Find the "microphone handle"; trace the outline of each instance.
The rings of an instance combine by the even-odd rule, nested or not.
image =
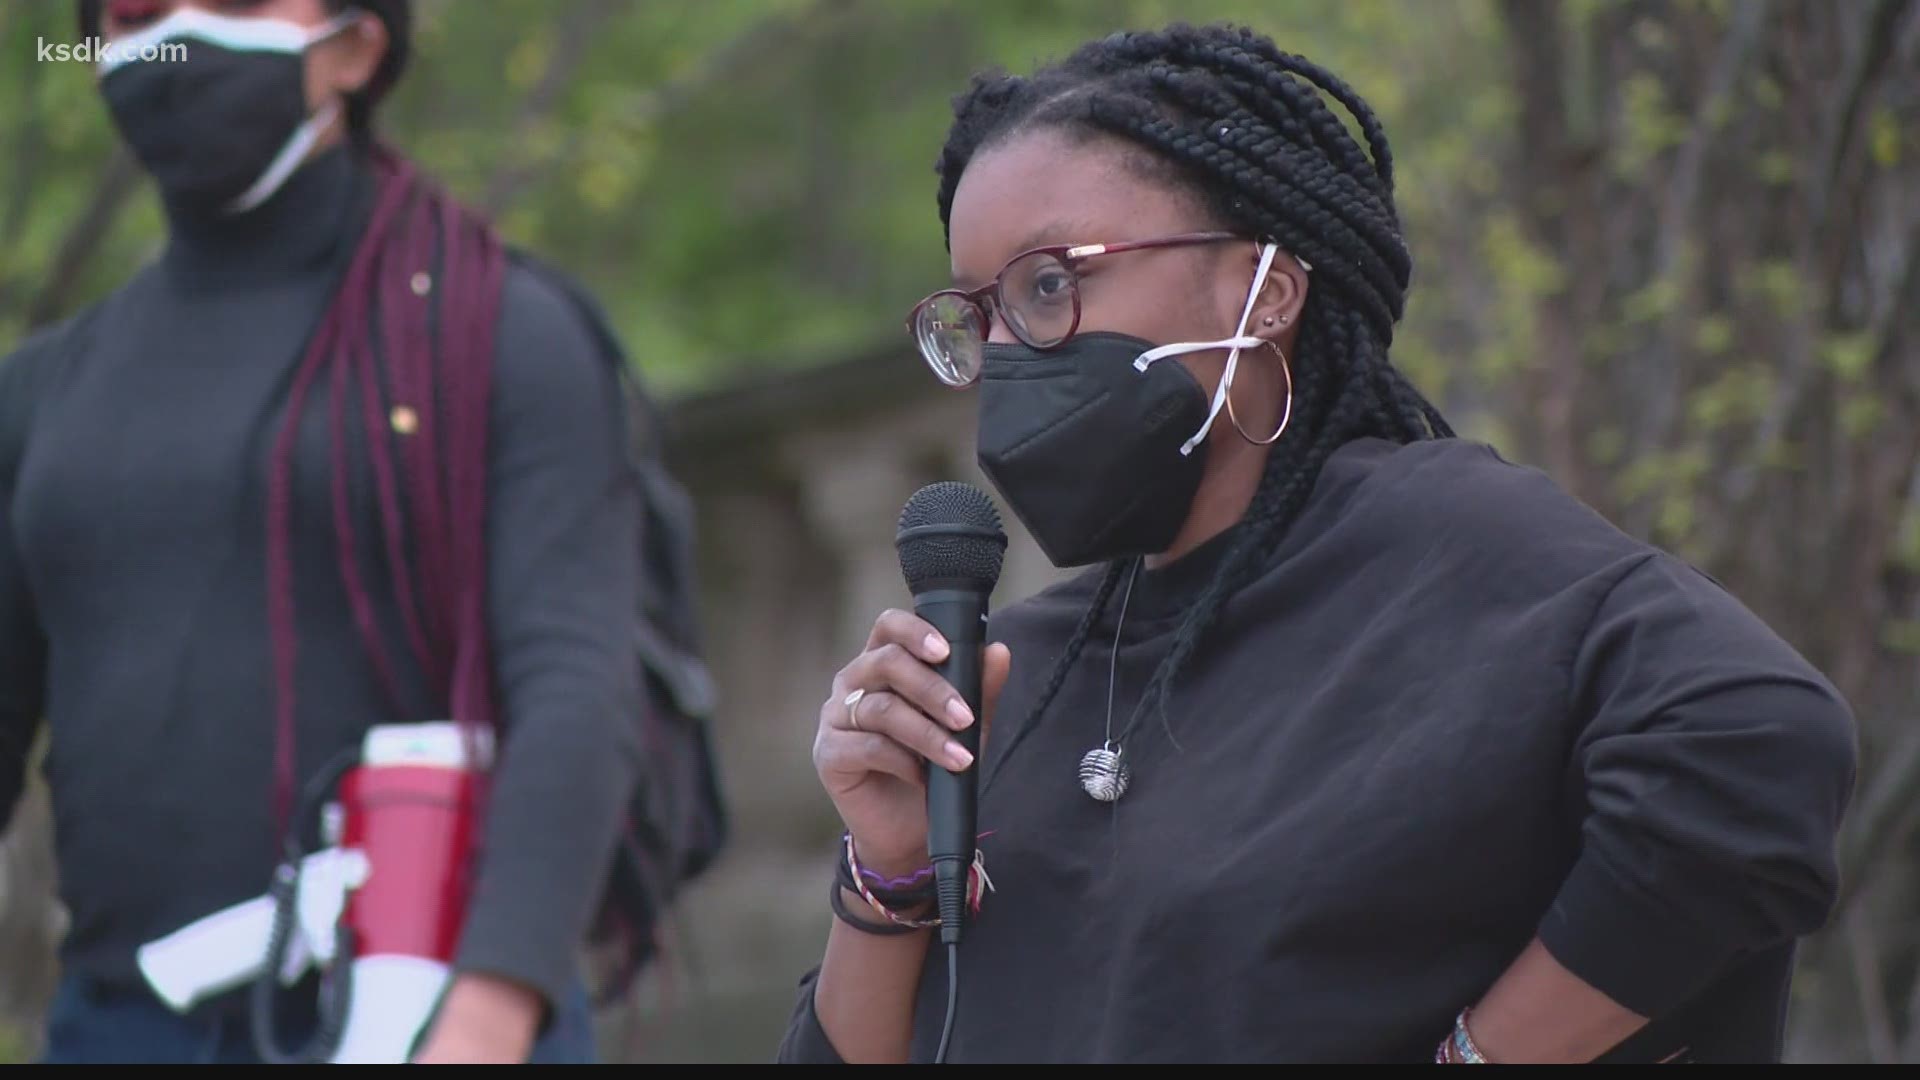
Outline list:
[[[988,594],[969,589],[937,589],[915,596],[915,613],[935,628],[949,644],[949,657],[934,668],[962,698],[976,720],[964,730],[950,733],[976,759],[966,770],[956,773],[937,763],[928,763],[927,783],[928,846],[940,900],[943,942],[957,942],[961,936],[966,882],[974,858],[977,833],[977,782],[982,721],[982,675]]]

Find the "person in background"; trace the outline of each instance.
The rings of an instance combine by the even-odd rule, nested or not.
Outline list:
[[[915,308],[909,326],[935,378],[977,392],[979,465],[1053,563],[1089,569],[993,615],[978,717],[935,671],[949,645],[910,613],[883,612],[818,711],[813,762],[844,823],[824,959],[804,975],[781,1062],[1405,1062],[1770,1061],[1778,1058],[1797,942],[1829,919],[1838,894],[1837,837],[1856,777],[1854,718],[1833,685],[1716,583],[1672,556],[1620,532],[1548,480],[1453,432],[1389,358],[1413,269],[1394,203],[1395,167],[1383,125],[1357,92],[1327,70],[1244,28],[1180,26],[1101,38],[1031,76],[983,75],[960,97],[938,168],[953,282]],[[933,932],[923,769],[978,769],[983,900],[951,967]],[[985,741],[977,763],[948,735],[978,723]]]
[[[452,718],[499,732],[475,876],[452,983],[418,1049],[418,1062],[591,1061],[595,1049],[577,951],[602,891],[636,769],[637,666],[631,649],[640,511],[617,380],[561,277],[507,251],[492,229],[374,135],[375,109],[405,70],[411,21],[405,0],[81,0],[80,31],[117,47],[98,77],[107,114],[155,183],[168,229],[164,251],[96,305],[25,340],[0,368],[0,828],[17,801],[29,753],[44,725],[61,897],[71,917],[44,1049],[47,1062],[254,1061],[241,992],[178,1016],[147,991],[134,962],[137,947],[267,889],[298,794],[318,768],[374,725]],[[139,46],[185,42],[188,57],[139,60]],[[312,978],[299,989],[311,1025]]]

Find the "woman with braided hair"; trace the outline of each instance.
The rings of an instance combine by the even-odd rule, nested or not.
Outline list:
[[[1030,77],[983,76],[962,96],[937,171],[955,285],[923,300],[909,322],[924,359],[943,383],[978,390],[978,459],[987,476],[1054,563],[1086,572],[993,615],[979,718],[933,670],[948,648],[925,622],[885,612],[821,705],[813,758],[843,822],[826,956],[807,976],[780,1054],[784,1061],[1617,1061],[1777,1059],[1796,941],[1823,924],[1836,900],[1836,833],[1855,778],[1853,718],[1832,685],[1709,578],[1612,527],[1538,474],[1459,437],[1389,360],[1411,277],[1386,133],[1360,96],[1328,72],[1243,29],[1178,27],[1099,39]],[[976,767],[949,734],[981,723],[978,904],[951,970],[929,923],[924,769]]]
[[[45,727],[62,901],[71,917],[44,1050],[47,1062],[258,1063],[324,1037],[318,981],[311,973],[282,995],[276,1048],[253,1036],[247,988],[226,989],[178,1013],[141,976],[139,947],[266,892],[288,836],[319,847],[314,790],[330,797],[328,764],[359,748],[370,726],[450,719],[495,736],[450,981],[417,1045],[416,1062],[591,1061],[595,1050],[587,993],[576,965],[616,849],[639,754],[633,720],[642,699],[634,653],[640,505],[617,370],[568,281],[522,255],[377,135],[372,114],[407,59],[412,22],[407,0],[78,0],[82,37],[109,42],[98,85],[114,126],[153,181],[168,225],[165,249],[106,298],[19,346],[0,375],[0,830],[12,815],[36,733]]]

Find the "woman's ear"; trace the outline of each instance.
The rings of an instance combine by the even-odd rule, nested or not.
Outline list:
[[[1290,253],[1282,249],[1277,249],[1271,262],[1264,285],[1255,301],[1248,329],[1249,334],[1271,341],[1291,336],[1297,325],[1308,291],[1308,276],[1303,264]],[[1256,246],[1253,259],[1256,270],[1264,249]]]
[[[315,47],[315,67],[324,92],[347,97],[365,88],[376,74],[389,46],[387,29],[383,20],[366,13],[360,13],[354,22]]]

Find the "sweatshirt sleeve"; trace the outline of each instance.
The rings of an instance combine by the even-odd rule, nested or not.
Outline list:
[[[474,892],[457,962],[458,969],[506,977],[539,990],[552,1012],[575,985],[582,940],[600,899],[636,770],[635,718],[640,692],[632,629],[637,610],[639,502],[616,375],[565,298],[528,272],[508,273],[497,346],[487,518],[489,610],[502,736]]]
[[[28,755],[42,722],[47,648],[17,544],[14,507],[19,469],[26,445],[28,428],[38,395],[33,389],[45,348],[44,340],[31,343],[0,361],[0,511],[5,514],[0,520],[0,835],[6,834],[24,787]]]
[[[1583,795],[1582,851],[1540,926],[1542,942],[1562,965],[1619,1004],[1644,1017],[1657,1018],[1687,1001],[1737,955],[1814,932],[1830,917],[1838,888],[1837,836],[1856,776],[1854,719],[1839,693],[1789,646],[1710,579],[1677,560],[1655,555],[1633,564],[1602,599],[1572,661],[1573,711],[1586,722],[1574,746],[1574,777]]]

